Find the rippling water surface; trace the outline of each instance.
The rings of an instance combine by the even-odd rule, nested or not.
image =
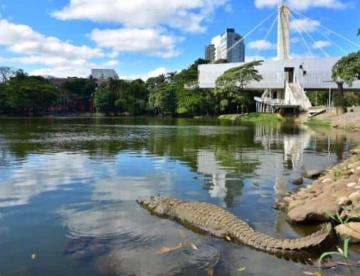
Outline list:
[[[172,195],[183,199],[207,201],[226,208],[258,230],[276,237],[296,237],[305,235],[314,228],[288,225],[283,215],[272,208],[274,201],[283,194],[296,188],[290,181],[302,175],[305,169],[322,169],[341,160],[347,156],[349,149],[360,142],[360,134],[292,126],[261,124],[232,125],[210,121],[151,119],[144,118],[130,119],[0,119],[0,275],[239,275],[303,275],[303,271],[317,271],[313,266],[279,258],[242,246],[194,233],[173,222],[153,217],[134,203],[137,197],[155,195]],[[352,248],[351,257],[354,261],[360,258],[359,250]],[[343,268],[327,272],[342,275],[350,272]]]

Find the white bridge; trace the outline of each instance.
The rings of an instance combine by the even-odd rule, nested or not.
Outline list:
[[[277,44],[277,58],[266,60],[257,69],[263,78],[260,82],[253,81],[244,88],[248,90],[264,91],[261,97],[255,97],[258,112],[275,112],[279,110],[288,108],[299,111],[306,111],[312,106],[305,91],[313,90],[320,91],[327,91],[337,89],[337,85],[331,78],[332,68],[339,58],[329,57],[325,50],[321,49],[325,56],[324,58],[304,58],[292,59],[290,53],[290,39],[289,22],[291,11],[286,5],[282,5],[278,8],[277,15],[274,19],[278,21]],[[225,63],[223,64],[211,64],[199,65],[199,80],[198,84],[200,88],[215,88],[217,78],[221,76],[224,72],[232,68],[240,66],[245,63]],[[322,27],[345,40],[360,49],[360,45],[329,29]],[[360,80],[354,82],[352,88],[345,85],[343,89],[360,90]],[[298,32],[308,50],[310,55],[312,55],[311,48],[304,38],[303,34]],[[244,39],[270,18],[267,18],[242,38]],[[265,38],[268,36],[276,21],[274,21],[269,30]],[[311,38],[311,34],[306,34]],[[341,49],[342,47],[336,44]]]

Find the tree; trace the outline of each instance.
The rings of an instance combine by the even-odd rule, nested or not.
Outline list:
[[[176,74],[173,78],[173,82],[176,89],[176,97],[177,101],[176,108],[176,113],[183,116],[192,116],[213,113],[212,96],[208,90],[200,89],[196,88],[188,89],[184,88],[187,86],[192,86],[192,84],[196,84],[198,80],[198,66],[202,64],[206,64],[210,62],[203,59],[198,59],[187,68]]]
[[[155,87],[154,89],[150,91],[149,100],[149,109],[156,114],[165,115],[174,115],[176,110],[176,87],[171,83],[163,82]]]
[[[7,82],[14,73],[11,69],[10,67],[0,67],[0,83],[4,83]]]
[[[98,111],[103,112],[107,115],[111,114],[115,114],[116,115],[118,111],[118,106],[117,108],[116,102],[118,99],[117,81],[112,79],[111,79],[106,82],[103,82],[97,89],[95,93],[94,99],[94,103],[97,110]]]
[[[127,108],[126,108],[129,113],[133,115],[139,115],[145,113],[146,111],[148,100],[148,91],[146,88],[145,83],[142,79],[138,79],[131,82],[129,87],[127,99]]]
[[[332,69],[332,79],[337,83],[338,89],[338,100],[336,104],[337,110],[342,113],[346,112],[345,104],[344,99],[344,83],[351,87],[354,81],[360,78],[360,51],[352,53],[342,58],[336,63]]]
[[[5,113],[7,109],[7,99],[5,89],[5,84],[0,83],[0,114],[3,113]]]
[[[16,75],[8,80],[5,89],[6,104],[9,109],[18,114],[27,114],[29,115],[40,114],[48,111],[48,108],[57,101],[59,94],[56,88],[47,80],[41,77],[35,76],[28,76],[21,70],[16,73]]]
[[[94,96],[95,90],[97,85],[95,79],[91,78],[70,78],[65,81],[61,86],[60,91],[61,89],[61,101],[64,106],[66,110],[87,111],[91,111],[92,107],[92,100]]]
[[[241,106],[242,111],[247,110],[249,106],[253,101],[253,93],[244,90],[248,84],[252,81],[258,81],[262,80],[262,76],[261,76],[256,68],[257,66],[261,65],[263,61],[253,61],[237,67],[232,68],[228,70],[216,80],[216,86],[214,90],[214,94],[218,97],[222,110],[230,112],[233,111],[235,106],[237,112]]]

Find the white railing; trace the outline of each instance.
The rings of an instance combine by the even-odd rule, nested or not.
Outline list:
[[[254,99],[255,101],[270,105],[274,106],[275,105],[282,105],[284,104],[284,100],[282,99],[274,99],[266,97],[254,97]]]

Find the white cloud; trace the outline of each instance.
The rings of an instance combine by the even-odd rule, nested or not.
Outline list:
[[[291,30],[295,31],[304,32],[313,32],[318,29],[321,24],[319,21],[310,19],[309,18],[305,18],[303,19],[295,19],[290,22],[290,26]]]
[[[145,81],[150,78],[155,77],[156,77],[162,74],[165,75],[168,73],[176,71],[179,71],[177,70],[171,70],[165,67],[158,67],[158,68],[142,74],[124,75],[120,76],[121,80],[122,79],[130,80],[141,79]]]
[[[152,28],[160,25],[178,29],[189,32],[201,32],[205,31],[204,22],[212,15],[216,8],[225,6],[228,10],[229,0],[154,0],[150,1],[146,0],[134,0],[130,1],[118,0],[70,0],[69,4],[61,10],[55,11],[52,14],[55,18],[63,20],[76,19],[86,19],[98,22],[114,22],[119,23],[127,27],[146,28]]]
[[[295,44],[300,42],[301,41],[300,37],[291,37],[291,41],[290,39],[291,43],[294,43]]]
[[[321,49],[331,46],[331,42],[324,40],[318,40],[320,41],[315,41],[317,42],[313,43],[312,48],[317,49]]]
[[[275,49],[276,47],[277,46],[269,41],[265,40],[257,40],[249,43],[248,46],[251,49],[262,50]]]
[[[98,48],[91,48],[87,46],[76,46],[68,42],[64,42],[53,36],[45,36],[35,31],[30,27],[26,25],[15,24],[5,20],[0,20],[0,45],[6,46],[11,52],[18,53],[35,54],[39,54],[57,57],[59,56],[71,59],[103,57],[104,53]]]
[[[132,28],[123,28],[121,29],[108,29],[104,30],[96,29],[91,32],[91,38],[99,47],[111,49],[116,52],[139,52],[162,57],[172,57],[177,55],[180,53],[176,49],[176,45],[179,39],[171,35],[164,34],[159,30],[150,28],[146,29]]]
[[[104,68],[117,66],[119,64],[118,60],[111,60],[104,62],[99,65],[99,66]]]
[[[6,50],[18,56],[5,59],[11,64],[34,65],[44,66],[43,68],[32,70],[31,74],[62,76],[87,76],[89,73],[89,68],[93,65],[90,60],[97,58],[105,58],[108,56],[99,48],[93,48],[86,46],[78,46],[61,40],[52,36],[47,36],[35,31],[30,27],[26,25],[15,24],[6,20],[0,20],[0,46],[6,47]]]
[[[348,4],[341,0],[289,0],[284,2],[291,8],[298,10],[306,10],[312,8],[320,8],[341,9],[346,8]],[[272,8],[277,6],[283,2],[282,0],[255,0],[255,6],[258,8],[264,8],[268,7]]]

